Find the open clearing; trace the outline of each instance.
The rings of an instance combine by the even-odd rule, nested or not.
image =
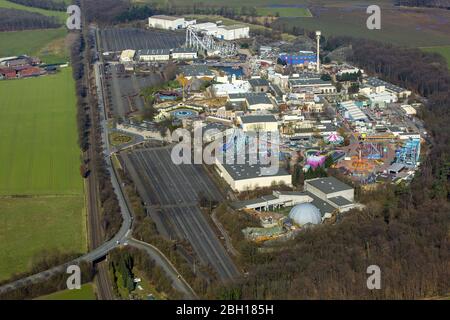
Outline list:
[[[61,291],[44,296],[38,298],[35,300],[96,300],[96,297],[94,291],[93,285],[92,283],[88,283],[83,285],[82,285],[80,290],[67,290]]]
[[[288,6],[272,6],[270,7],[257,7],[257,14],[263,16],[267,16],[271,15],[275,17],[278,12],[278,16],[283,17],[311,17],[312,15],[308,8],[294,7],[293,5],[292,7]]]
[[[65,47],[61,47],[67,34],[66,28],[57,28],[59,29],[32,30],[5,32],[0,32],[0,57],[25,54],[33,56],[37,56],[42,60],[47,63],[64,62],[68,61],[68,51]],[[60,44],[58,48],[54,48],[56,44]]]
[[[46,16],[50,16],[58,18],[59,21],[63,22],[68,16],[67,12],[62,11],[58,11],[48,10],[32,7],[27,6],[19,4],[5,0],[0,0],[0,8],[3,8],[20,10],[38,13]]]
[[[0,95],[2,99],[0,106],[0,191],[0,273],[0,279],[8,278],[12,273],[28,271],[32,257],[43,250],[58,248],[65,252],[83,253],[86,249],[86,238],[83,187],[83,182],[79,172],[80,152],[77,141],[75,87],[70,68],[66,68],[57,74],[36,78],[5,81],[0,81]]]
[[[433,52],[441,54],[447,61],[447,63],[450,70],[450,45],[448,46],[432,47],[428,47],[420,48],[423,50],[429,52]]]

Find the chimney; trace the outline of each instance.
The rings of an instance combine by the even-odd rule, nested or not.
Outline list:
[[[316,31],[317,49],[317,59],[316,63],[317,69],[316,68],[317,73],[320,73],[320,45],[321,31]]]

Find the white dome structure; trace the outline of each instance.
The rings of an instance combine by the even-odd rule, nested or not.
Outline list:
[[[289,216],[293,221],[295,223],[301,226],[308,224],[320,224],[322,220],[321,217],[320,211],[317,207],[310,203],[303,203],[295,206],[290,210]]]

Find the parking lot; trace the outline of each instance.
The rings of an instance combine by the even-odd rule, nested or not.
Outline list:
[[[129,49],[135,50],[146,49],[171,49],[180,47],[185,41],[185,36],[184,32],[179,32],[156,30],[145,30],[133,28],[107,28],[99,30],[100,36],[100,47],[103,52],[117,52]]]
[[[149,213],[156,224],[160,233],[171,239],[187,240],[193,248],[199,261],[204,265],[212,267],[217,273],[221,280],[227,281],[237,276],[238,271],[198,206],[199,195],[203,194],[207,198],[217,201],[223,201],[223,197],[220,192],[201,165],[191,165],[187,164],[175,165],[171,159],[171,147],[160,147],[148,149],[140,149],[120,154],[120,158],[122,165],[134,181],[141,197],[145,204]]]

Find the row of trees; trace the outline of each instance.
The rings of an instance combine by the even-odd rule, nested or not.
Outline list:
[[[450,9],[450,0],[395,0],[394,3],[398,6],[422,7],[430,7],[443,8]]]
[[[55,17],[50,17],[37,13],[20,10],[0,8],[0,32],[5,31],[15,31],[33,29],[58,28],[61,25]]]
[[[68,4],[63,0],[10,0],[8,1],[12,2],[30,7],[40,8],[42,9],[60,11],[66,11]]]

